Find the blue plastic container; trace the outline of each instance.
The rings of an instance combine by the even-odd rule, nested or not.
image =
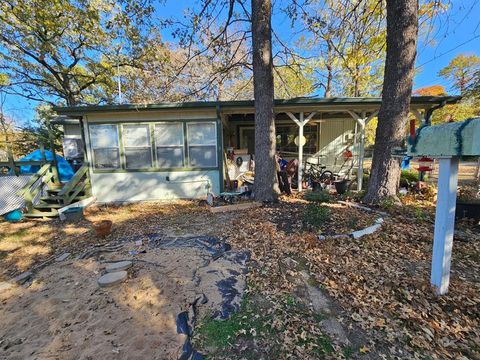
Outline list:
[[[74,207],[76,208],[71,208],[64,211],[65,219],[66,221],[75,222],[80,221],[84,219],[83,209],[85,208],[81,207]]]
[[[19,209],[15,210],[14,210],[3,215],[4,219],[9,222],[17,222],[22,220],[23,218],[23,214],[21,210]]]

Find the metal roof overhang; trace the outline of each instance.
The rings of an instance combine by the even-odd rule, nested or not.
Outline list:
[[[87,106],[59,107],[52,108],[57,114],[72,117],[79,117],[90,114],[99,113],[132,112],[149,111],[204,110],[220,110],[223,114],[246,113],[254,113],[254,100],[241,100],[239,101],[206,101],[171,103],[142,104],[103,105]],[[274,103],[276,113],[287,112],[332,112],[359,111],[364,111],[368,112],[378,110],[383,99],[376,97],[348,98],[344,97],[340,98],[313,98],[277,99]],[[441,97],[427,96],[411,97],[411,109],[429,109],[435,106],[456,103],[462,98],[458,96],[445,96]]]

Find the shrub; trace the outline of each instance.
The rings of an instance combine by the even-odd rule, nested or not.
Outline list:
[[[418,172],[410,170],[402,170],[400,180],[400,187],[411,188],[419,181],[419,176]]]
[[[304,215],[304,223],[308,226],[315,229],[320,227],[322,225],[329,219],[330,215],[330,209],[320,206],[316,204],[312,203],[313,204],[308,204],[305,210]]]
[[[310,191],[305,193],[304,198],[306,200],[312,202],[323,203],[327,203],[331,201],[331,195],[325,191]]]
[[[364,173],[362,177],[363,181],[362,179],[362,187],[363,189],[367,189],[368,188],[368,184],[370,176],[369,174]]]

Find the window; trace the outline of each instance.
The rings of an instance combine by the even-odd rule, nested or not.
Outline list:
[[[90,125],[89,129],[91,144],[93,152],[93,164],[96,169],[116,169],[120,168],[120,156],[118,134],[118,129],[117,125]]]
[[[281,125],[276,127],[276,147],[277,151],[284,152],[296,153],[298,151],[298,147],[295,143],[295,139],[298,135],[298,125]],[[303,148],[304,153],[309,154],[315,154],[317,151],[317,130],[318,128],[316,124],[308,124],[304,126],[304,137],[306,138],[306,142]]]
[[[187,123],[187,130],[188,150],[189,158],[189,165],[192,167],[217,167],[216,131],[216,124],[213,122],[203,122],[201,123]]]
[[[123,125],[122,137],[123,141],[125,158],[125,165],[126,169],[143,169],[152,167],[152,157],[149,124],[136,124],[134,125]]]
[[[157,163],[159,168],[177,168],[184,167],[184,146],[183,123],[163,123],[155,125],[155,141],[157,157]]]

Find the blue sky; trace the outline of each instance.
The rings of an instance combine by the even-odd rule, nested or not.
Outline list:
[[[418,88],[431,85],[438,84],[445,86],[449,91],[449,83],[438,76],[439,70],[447,65],[458,53],[471,53],[480,55],[480,0],[452,0],[450,8],[447,12],[438,17],[433,32],[427,35],[429,40],[434,39],[434,43],[429,45],[422,41],[418,43],[417,66],[420,70],[415,77],[414,88]],[[13,118],[20,124],[25,123],[33,118],[36,102],[25,99],[19,96],[8,96],[5,106],[6,113]],[[191,5],[192,1],[182,0],[167,0],[166,4],[157,6],[157,13],[164,17],[181,17],[184,9]],[[291,39],[290,19],[284,14],[278,10],[274,14],[272,24],[275,31],[284,39]],[[172,40],[169,32],[165,31],[163,36],[167,41]]]

